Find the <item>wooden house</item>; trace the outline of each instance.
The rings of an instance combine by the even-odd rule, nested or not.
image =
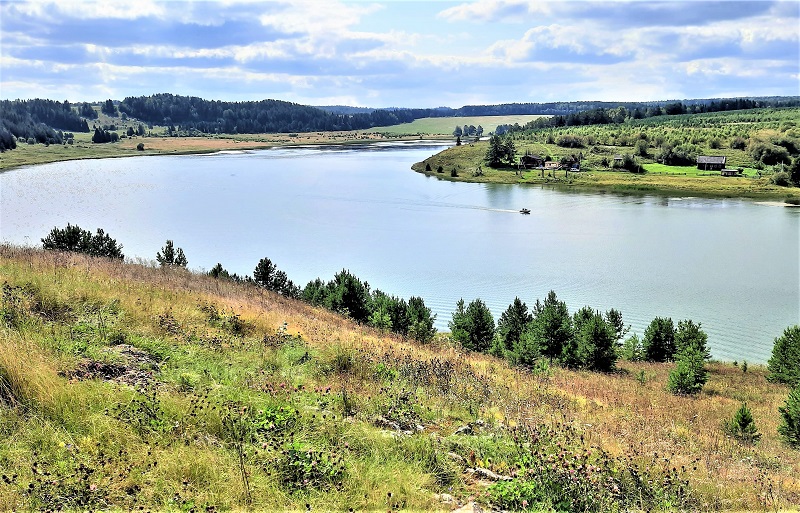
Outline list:
[[[725,168],[726,160],[726,156],[697,156],[697,169],[705,170],[710,171],[721,171]]]
[[[520,157],[519,168],[527,169],[534,168],[542,167],[544,164],[544,158],[538,155],[534,154],[527,154]]]

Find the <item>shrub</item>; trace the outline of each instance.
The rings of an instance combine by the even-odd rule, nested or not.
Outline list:
[[[122,246],[117,244],[116,240],[112,238],[99,227],[95,235],[75,225],[68,224],[66,228],[61,229],[54,227],[48,235],[42,239],[43,249],[76,252],[96,256],[123,259]]]
[[[771,144],[761,142],[754,145],[750,150],[752,161],[761,162],[766,165],[773,165],[781,163],[790,164],[790,159],[788,151],[783,147]]]
[[[800,449],[800,383],[790,393],[783,407],[779,407],[779,412],[782,418],[781,423],[778,428],[779,433],[786,443],[788,443],[792,448]]]
[[[565,134],[558,137],[556,144],[561,147],[572,148],[580,148],[584,147],[584,143],[583,139],[579,136],[569,134]]]
[[[794,386],[800,384],[800,324],[795,326],[787,327],[782,335],[776,338],[774,343],[771,357],[768,362],[768,367],[769,373],[768,378],[770,381],[788,384]]]
[[[790,184],[790,174],[784,171],[780,171],[772,174],[770,178],[770,182],[774,185],[785,187],[788,187]]]
[[[641,340],[638,335],[634,334],[625,341],[620,351],[620,357],[625,360],[635,362],[644,360],[644,353]]]
[[[694,347],[691,347],[678,355],[675,367],[669,376],[668,380],[667,389],[674,394],[679,395],[693,395],[699,393],[702,389],[708,378],[708,374],[705,368],[705,358],[703,354]]]
[[[139,151],[144,151],[144,143],[140,143],[142,142],[138,143],[136,149]]]
[[[743,403],[731,419],[724,424],[724,430],[726,434],[746,443],[755,443],[762,437],[758,431],[752,416],[751,412],[746,403]]]

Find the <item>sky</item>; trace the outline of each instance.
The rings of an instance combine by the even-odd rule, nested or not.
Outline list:
[[[370,107],[459,107],[464,105],[585,100],[636,101],[800,94],[800,1],[670,1],[666,2],[491,0],[477,2],[357,1],[318,0],[266,1],[227,0],[213,1],[18,1],[0,0],[0,99],[46,98],[72,101],[97,101],[166,92],[229,101],[276,99],[311,105],[344,105]]]

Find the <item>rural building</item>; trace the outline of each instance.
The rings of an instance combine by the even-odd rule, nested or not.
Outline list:
[[[526,154],[520,158],[519,167],[522,168],[527,169],[544,166],[544,158],[538,155],[534,154]]]
[[[731,169],[725,168],[720,171],[721,176],[741,176],[743,175],[743,171],[738,169]]]
[[[716,170],[721,171],[725,168],[726,160],[726,156],[697,156],[697,169],[706,170]]]
[[[619,154],[618,154],[614,156],[614,163],[615,167],[620,167],[623,163],[623,156]]]

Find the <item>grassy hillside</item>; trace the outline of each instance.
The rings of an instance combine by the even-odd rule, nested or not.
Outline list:
[[[455,127],[467,125],[482,126],[485,134],[492,132],[500,125],[507,124],[511,125],[518,124],[523,125],[532,120],[548,116],[534,115],[507,115],[505,116],[483,116],[449,117],[423,118],[407,123],[385,127],[378,127],[367,130],[366,132],[393,135],[415,135],[452,136]]]
[[[519,509],[550,506],[585,510],[646,509],[751,510],[788,508],[800,502],[800,452],[788,449],[777,437],[778,412],[789,390],[766,382],[764,368],[713,363],[709,382],[697,398],[676,397],[664,392],[670,365],[622,362],[614,375],[567,371],[542,365],[534,371],[512,368],[496,358],[459,351],[444,337],[423,346],[356,325],[346,319],[261,289],[187,272],[0,245],[0,282],[4,282],[0,317],[0,510],[67,508],[214,510],[252,508],[258,510],[449,510],[474,500],[486,506]],[[749,405],[763,438],[755,447],[724,436],[721,426],[744,401]]]
[[[510,134],[515,146],[517,159],[528,152],[559,161],[562,157],[581,156],[582,173],[567,173],[563,170],[553,171],[524,170],[518,173],[517,166],[491,169],[484,162],[489,143],[484,141],[453,147],[414,165],[413,169],[424,173],[427,165],[432,169],[428,173],[444,179],[478,182],[552,184],[631,191],[701,194],[724,196],[791,198],[800,201],[800,189],[774,185],[773,175],[785,168],[780,165],[765,164],[754,156],[759,148],[785,152],[796,159],[800,145],[799,108],[786,109],[757,109],[750,111],[722,112],[694,115],[662,116],[616,124],[549,128],[519,131]],[[727,157],[726,167],[743,169],[743,177],[722,177],[718,171],[701,171],[690,165],[664,165],[656,161],[666,148],[687,153],[693,163],[696,155],[714,155]],[[633,155],[646,172],[639,174],[613,168],[614,156],[624,154]],[[566,141],[577,143],[577,147],[567,147]],[[457,177],[450,176],[454,169]],[[436,173],[440,165],[443,172]]]

